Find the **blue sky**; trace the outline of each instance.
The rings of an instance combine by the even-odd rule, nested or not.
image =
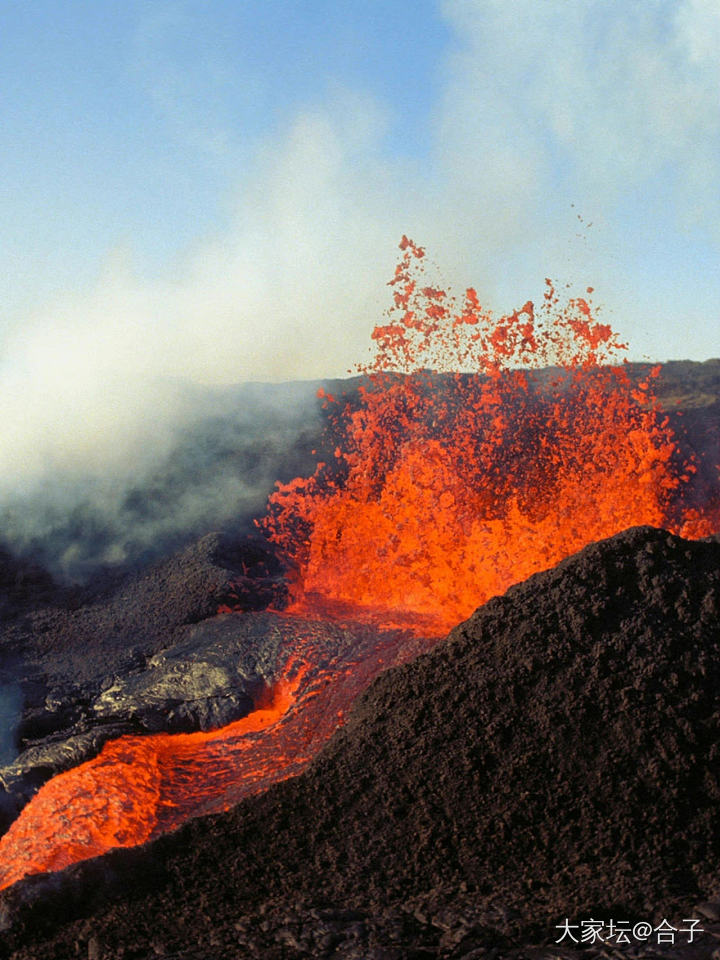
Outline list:
[[[369,332],[389,303],[387,287],[403,232],[426,246],[444,281],[458,289],[474,284],[483,303],[500,314],[541,295],[546,275],[579,291],[592,284],[603,315],[631,345],[631,358],[704,358],[720,355],[720,7],[715,0],[428,0],[411,4],[382,0],[234,0],[0,0],[0,403],[6,412],[5,454],[26,436],[40,458],[63,430],[74,437],[71,456],[80,459],[100,437],[125,431],[130,445],[149,408],[161,420],[173,404],[146,385],[182,379],[205,383],[341,375],[366,356]]]
[[[120,245],[132,251],[134,265],[141,274],[161,273],[174,256],[186,254],[203,237],[227,228],[234,201],[264,142],[280,136],[305,109],[319,107],[341,89],[358,91],[392,115],[381,146],[392,155],[427,156],[430,115],[448,29],[434,3],[415,3],[411,17],[405,4],[260,0],[194,2],[82,0],[7,0],[0,5],[2,27],[0,85],[2,91],[1,176],[4,213],[2,229],[4,304],[21,310],[54,290],[63,291],[96,278],[102,258]]]

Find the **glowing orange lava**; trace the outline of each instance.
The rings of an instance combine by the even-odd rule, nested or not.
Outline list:
[[[216,781],[223,779],[218,762],[225,755],[252,751],[267,732],[289,712],[298,685],[308,666],[291,664],[268,697],[268,701],[246,717],[217,732],[126,737],[107,743],[98,757],[57,776],[44,785],[19,819],[14,822],[0,843],[0,889],[29,873],[61,869],[69,864],[101,854],[114,847],[133,846],[183,822],[196,809],[200,801],[215,792],[202,777],[190,776],[193,765],[201,764]],[[275,751],[271,759],[277,780],[294,758]],[[63,843],[57,845],[51,825],[63,825]],[[235,755],[233,775],[243,776]],[[251,770],[258,780],[257,764]],[[45,841],[39,850],[38,837]]]
[[[438,287],[422,284],[424,251],[403,237],[402,258],[392,282],[395,300],[386,323],[375,328],[376,356],[366,368],[359,404],[344,406],[326,396],[346,434],[331,463],[319,463],[315,474],[278,487],[263,527],[296,563],[295,610],[311,610],[329,601],[388,611],[405,611],[431,618],[439,629],[452,627],[487,599],[595,541],[640,523],[684,529],[671,515],[678,490],[695,468],[691,463],[678,468],[676,439],[653,397],[652,383],[660,368],[650,369],[644,381],[633,383],[619,358],[625,349],[608,326],[595,320],[590,300],[575,297],[563,305],[549,279],[541,307],[531,303],[497,320],[482,308],[472,288],[458,302]],[[710,530],[700,517],[695,529]]]

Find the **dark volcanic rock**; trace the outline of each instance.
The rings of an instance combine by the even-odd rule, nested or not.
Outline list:
[[[51,727],[53,722],[61,725],[24,749],[14,761],[0,767],[0,787],[4,792],[4,814],[9,824],[47,779],[96,755],[107,741],[125,734],[162,731],[179,732],[216,729],[248,714],[274,680],[279,669],[280,633],[249,628],[253,622],[248,619],[239,620],[237,614],[226,614],[173,631],[179,641],[149,659],[143,667],[117,678],[81,709],[71,689],[55,692],[55,704],[65,708],[64,714],[46,713],[45,722]],[[42,717],[33,716],[36,729]]]
[[[603,541],[489,602],[431,653],[382,675],[358,701],[347,722],[305,773],[241,804],[227,815],[193,822],[142,850],[122,851],[46,879],[36,877],[9,890],[1,900],[9,957],[66,958],[96,935],[103,957],[194,956],[350,956],[417,957],[513,956],[509,944],[529,936],[551,941],[562,918],[651,919],[688,917],[695,901],[717,902],[720,885],[720,784],[720,543],[688,541],[644,527]],[[358,913],[334,926],[322,918],[341,909]]]
[[[280,566],[268,545],[258,536],[234,540],[212,533],[171,558],[122,580],[119,584],[79,606],[64,604],[69,595],[58,590],[46,607],[18,616],[4,624],[0,654],[0,695],[4,688],[13,691],[16,717],[7,721],[15,727],[16,759],[0,767],[0,830],[6,827],[42,783],[54,774],[95,755],[107,740],[122,734],[152,730],[187,731],[225,725],[252,710],[254,695],[263,689],[266,675],[253,647],[241,648],[231,622],[216,615],[219,607],[246,608],[241,596],[249,583],[258,584],[253,606],[272,600],[282,604],[284,594]]]
[[[176,643],[154,655],[141,670],[117,679],[96,698],[91,707],[94,717],[103,721],[129,718],[145,730],[164,730],[173,732],[212,729],[226,724],[250,711],[255,699],[253,695],[262,693],[277,671],[277,646],[270,637],[258,648],[238,626],[237,616],[228,613],[176,631],[181,638]]]

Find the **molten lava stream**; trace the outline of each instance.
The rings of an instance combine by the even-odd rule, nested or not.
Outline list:
[[[229,783],[248,785],[248,793],[288,774],[292,766],[304,762],[295,742],[295,752],[286,754],[287,738],[272,733],[283,721],[287,722],[308,665],[290,661],[265,703],[249,715],[220,730],[180,735],[129,736],[107,743],[97,758],[59,775],[43,786],[0,842],[0,887],[6,887],[29,873],[57,870],[83,859],[99,855],[114,847],[136,845],[183,822],[205,804],[223,806],[222,793]]]
[[[273,686],[269,700],[249,715],[217,731],[175,735],[126,736],[106,744],[97,757],[53,778],[43,786],[0,840],[0,890],[30,874],[57,870],[115,848],[138,845],[180,825],[193,816],[223,811],[250,795],[299,772],[330,737],[350,704],[383,668],[410,658],[433,641],[421,642],[411,633],[315,622],[286,615],[256,615],[261,629],[280,631],[287,646],[294,648],[283,674]],[[251,620],[255,614],[238,615]]]

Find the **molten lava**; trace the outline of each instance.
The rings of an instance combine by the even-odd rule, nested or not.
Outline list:
[[[432,619],[437,629],[448,629],[489,598],[593,542],[637,524],[663,525],[682,533],[684,519],[693,519],[695,535],[710,532],[710,523],[678,513],[679,490],[695,468],[692,463],[679,466],[676,440],[653,395],[652,382],[660,368],[649,369],[645,380],[634,384],[619,359],[625,348],[607,325],[595,320],[589,299],[575,298],[562,305],[550,280],[540,309],[531,302],[509,315],[495,320],[470,288],[459,303],[438,287],[422,285],[424,251],[404,237],[402,258],[393,280],[394,304],[386,323],[375,328],[376,355],[366,368],[359,406],[325,397],[326,406],[335,407],[335,428],[345,436],[331,463],[320,462],[313,476],[283,484],[271,498],[271,513],[262,526],[296,563],[295,610],[311,611],[330,601],[378,610],[419,614]]]
[[[359,402],[322,395],[338,442],[334,455],[311,475],[277,487],[262,527],[295,565],[293,616],[275,614],[273,629],[282,629],[290,664],[274,687],[272,700],[245,719],[213,733],[127,737],[106,745],[99,757],[52,780],[42,788],[0,842],[0,885],[9,885],[26,874],[56,869],[115,847],[141,843],[199,814],[220,810],[300,770],[330,736],[353,699],[383,668],[412,656],[430,644],[373,628],[328,651],[328,632],[345,630],[340,621],[350,612],[357,621],[363,609],[391,624],[398,615],[418,636],[438,636],[494,594],[596,541],[634,525],[649,524],[696,536],[711,532],[715,519],[683,507],[683,491],[696,466],[683,462],[669,424],[653,396],[654,369],[636,383],[619,360],[625,348],[607,325],[596,321],[590,299],[574,298],[563,304],[549,280],[542,305],[528,303],[508,316],[493,318],[470,288],[461,300],[423,281],[424,251],[403,237],[402,257],[392,281],[393,305],[385,322],[373,331],[376,353],[364,373]]]

